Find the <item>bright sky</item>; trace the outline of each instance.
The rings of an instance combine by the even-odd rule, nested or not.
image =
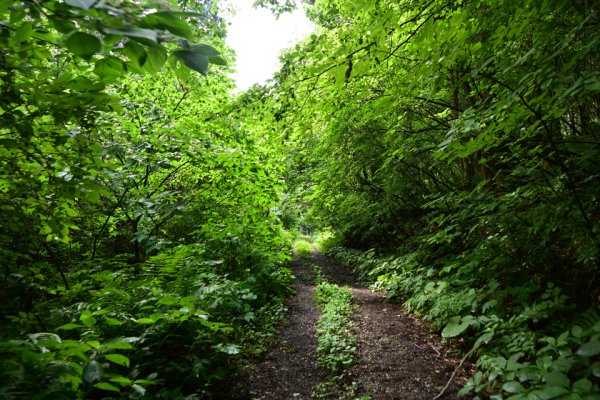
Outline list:
[[[291,13],[282,14],[277,20],[267,9],[252,9],[253,0],[228,0],[227,2],[235,7],[239,11],[232,17],[226,17],[230,23],[227,39],[227,44],[235,50],[237,55],[236,73],[232,74],[240,90],[244,90],[256,83],[263,83],[272,77],[273,73],[279,69],[278,55],[282,49],[290,47],[314,30],[314,25],[309,21],[302,10],[298,9]]]

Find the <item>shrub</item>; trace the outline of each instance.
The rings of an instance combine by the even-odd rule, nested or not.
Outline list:
[[[142,267],[139,277],[132,277],[122,271],[109,271],[103,261],[87,275],[80,275],[78,284],[62,297],[60,307],[50,302],[40,303],[34,311],[45,318],[41,333],[33,313],[21,313],[11,318],[14,326],[32,334],[15,336],[19,340],[0,340],[0,399],[18,392],[34,398],[118,398],[181,398],[190,393],[208,393],[229,375],[243,357],[265,349],[265,342],[273,332],[284,311],[282,298],[291,283],[291,272],[280,265],[263,264],[254,268],[249,276],[232,278],[221,260],[206,259],[203,246],[187,245],[169,250],[149,259]]]
[[[295,254],[302,258],[308,258],[312,255],[313,251],[313,247],[312,244],[305,240],[296,240],[293,245],[293,249]]]
[[[327,253],[334,247],[339,244],[339,240],[334,234],[331,230],[327,229],[317,234],[315,241],[315,244],[318,250],[323,253]]]

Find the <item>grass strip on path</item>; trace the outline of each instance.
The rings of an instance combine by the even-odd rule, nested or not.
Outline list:
[[[333,373],[340,374],[355,362],[356,354],[356,339],[352,332],[352,326],[350,318],[352,311],[352,294],[348,288],[325,282],[320,282],[316,289],[317,304],[321,313],[317,323],[317,334],[318,338],[317,355],[319,363]]]

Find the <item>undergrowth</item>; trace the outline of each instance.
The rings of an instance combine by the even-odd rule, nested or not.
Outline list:
[[[290,271],[265,259],[248,268],[245,274],[226,273],[228,267],[220,260],[211,260],[199,244],[178,247],[151,258],[142,266],[140,276],[134,277],[123,269],[117,260],[98,261],[87,269],[88,273],[68,276],[70,280],[79,282],[58,298],[40,304],[31,312],[21,312],[11,318],[12,333],[6,335],[0,343],[0,398],[12,399],[29,397],[33,399],[114,398],[140,399],[145,398],[178,399],[210,396],[213,387],[226,379],[241,361],[264,350],[285,310],[282,298],[289,290],[292,278]]]
[[[443,268],[436,268],[425,254],[418,251],[396,254],[385,257],[376,255],[374,250],[364,252],[337,247],[331,253],[344,262],[354,266],[363,281],[371,282],[375,288],[386,291],[389,297],[401,298],[407,310],[433,322],[445,338],[464,337],[469,345],[466,349],[475,355],[478,371],[459,392],[461,396],[471,393],[478,399],[488,398],[517,400],[526,399],[600,399],[600,309],[593,307],[569,319],[564,316],[573,311],[568,299],[556,285],[548,283],[544,286],[537,286],[529,282],[507,286],[498,279],[475,279],[478,266],[472,263],[462,264],[460,258],[442,260]]]
[[[310,258],[313,252],[313,248],[312,244],[305,240],[299,239],[300,240],[296,240],[293,244],[293,250],[296,255],[302,258]]]
[[[352,312],[352,296],[350,290],[346,287],[342,287],[322,281],[317,287],[316,292],[317,303],[321,312],[317,325],[317,335],[318,339],[317,356],[320,363],[322,365],[333,373],[340,374],[355,362],[356,350],[356,340],[352,332],[352,325],[350,319]]]
[[[337,239],[333,232],[330,229],[326,229],[318,233],[315,237],[315,244],[318,250],[323,253],[327,252],[332,248],[339,244]]]

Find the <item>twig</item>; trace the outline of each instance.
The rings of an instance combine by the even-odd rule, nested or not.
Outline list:
[[[453,372],[450,378],[443,389],[433,398],[433,400],[437,400],[441,398],[449,387],[458,372],[468,357],[479,347],[477,343],[461,360],[459,364],[455,370]]]
[[[435,345],[434,347],[431,343],[430,346],[440,357],[441,355],[441,354],[438,349],[435,348]]]

